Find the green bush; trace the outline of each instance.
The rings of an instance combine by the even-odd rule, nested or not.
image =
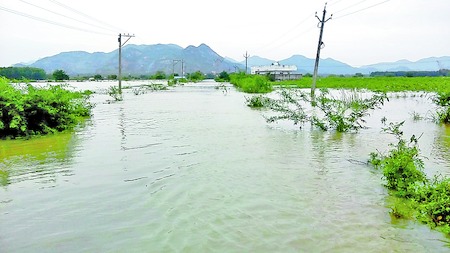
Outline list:
[[[274,122],[280,120],[288,120],[293,121],[295,125],[300,125],[300,128],[304,123],[308,122],[324,131],[333,130],[340,132],[358,131],[364,127],[363,123],[365,123],[364,117],[369,115],[369,110],[373,110],[379,108],[387,98],[385,94],[374,94],[371,98],[364,99],[356,95],[356,91],[353,96],[346,96],[344,92],[342,98],[333,97],[326,89],[322,89],[318,97],[312,97],[310,94],[297,89],[282,89],[279,91],[280,99],[271,99],[268,107],[278,114],[267,118],[267,122]],[[313,103],[320,113],[308,112],[306,105]]]
[[[249,98],[246,97],[247,106],[251,107],[252,108],[261,108],[266,107],[270,105],[271,101],[270,99],[262,95],[257,95]]]
[[[436,112],[437,121],[441,123],[450,123],[450,92],[440,92],[433,98],[433,102],[438,106],[438,108]]]
[[[388,127],[384,128],[385,132],[395,135],[398,140],[396,145],[391,144],[392,149],[385,155],[377,153],[372,153],[369,162],[373,164],[376,168],[380,168],[383,172],[383,176],[387,181],[386,186],[394,196],[399,198],[392,206],[392,214],[398,218],[412,218],[411,216],[434,227],[446,234],[450,234],[450,179],[446,178],[435,177],[434,180],[428,180],[423,171],[424,164],[419,157],[419,151],[417,145],[417,138],[413,135],[408,142],[402,138],[403,133],[400,129],[404,122],[395,124],[390,123]]]
[[[90,92],[76,92],[67,90],[65,85],[48,86],[43,88],[37,88],[28,84],[26,87],[16,87],[10,84],[8,80],[4,78],[0,78],[0,90],[3,90],[0,94],[0,138],[12,138],[51,133],[71,129],[76,125],[85,117],[90,115],[91,106],[88,100]]]
[[[244,73],[240,73],[238,74],[234,74],[230,75],[230,83],[231,83],[240,90],[246,93],[268,93],[274,90],[271,84],[268,80],[267,77],[258,75],[247,75]]]
[[[384,178],[385,178],[387,188],[394,191],[396,196],[401,197],[409,197],[413,196],[414,189],[419,185],[426,183],[427,181],[426,177],[423,171],[424,163],[419,157],[419,150],[417,146],[417,138],[413,135],[408,142],[402,138],[403,133],[399,128],[405,123],[403,122],[395,124],[390,122],[389,126],[383,129],[387,133],[392,134],[397,137],[398,143],[395,145],[390,145],[393,147],[386,155],[374,153],[371,154],[370,162],[378,168],[382,169]]]

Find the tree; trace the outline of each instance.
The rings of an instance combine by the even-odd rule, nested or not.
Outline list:
[[[94,78],[96,81],[101,80],[103,79],[101,75],[100,74],[96,74],[95,76],[94,74]]]
[[[22,79],[22,78],[34,80],[41,80],[46,78],[46,74],[44,70],[39,68],[27,67],[7,67],[5,68],[1,67],[0,70],[0,76],[3,76],[10,79]]]
[[[229,74],[225,71],[223,71],[219,74],[218,78],[219,80],[228,81],[226,82],[230,81],[230,79]]]
[[[166,74],[164,73],[166,72],[159,70],[161,71],[157,71],[152,77],[151,75],[151,79],[162,80],[167,78]]]
[[[55,70],[53,73],[53,77],[55,80],[56,81],[68,80],[69,78],[69,77],[65,72],[64,70]]]
[[[196,82],[204,80],[204,75],[201,71],[197,71],[195,72],[187,75],[187,77],[188,79],[194,82]]]
[[[108,75],[107,79],[108,78],[110,80],[116,80],[117,79],[117,75],[113,74],[112,75]]]

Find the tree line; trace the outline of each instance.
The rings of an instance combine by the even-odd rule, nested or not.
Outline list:
[[[46,73],[43,69],[31,67],[0,67],[0,76],[2,76],[9,79],[22,79],[39,80],[43,80],[47,78],[47,74]]]
[[[427,77],[446,76],[450,76],[450,70],[448,69],[441,69],[438,71],[379,71],[373,72],[369,75],[373,77],[379,76],[383,76],[402,77]]]

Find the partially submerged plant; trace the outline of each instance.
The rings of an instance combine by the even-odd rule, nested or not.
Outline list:
[[[279,114],[266,119],[269,122],[274,122],[280,120],[291,120],[296,124],[303,124],[309,122],[314,126],[319,128],[325,131],[333,129],[339,132],[357,131],[363,127],[365,122],[364,117],[369,115],[369,111],[381,107],[387,99],[386,94],[380,93],[376,93],[368,98],[363,98],[354,91],[352,95],[348,96],[343,92],[341,98],[337,98],[331,95],[328,90],[323,89],[317,97],[313,97],[308,93],[298,90],[294,90],[282,89],[279,93],[280,99],[271,99],[270,108]],[[308,112],[306,108],[311,104],[315,105]]]
[[[249,97],[245,97],[247,105],[248,106],[252,108],[261,108],[269,106],[271,102],[270,98],[266,97],[262,95],[254,95],[256,96]]]
[[[122,101],[123,99],[121,92],[120,92],[118,87],[114,86],[110,86],[107,91],[108,95],[112,97],[115,101]]]
[[[440,123],[450,123],[450,92],[444,93],[446,92],[442,93],[438,93],[433,99],[433,102],[439,107],[436,111],[436,120]]]
[[[369,162],[379,169],[383,170],[383,177],[386,181],[386,186],[391,192],[393,196],[399,198],[391,205],[392,213],[396,218],[410,218],[414,217],[418,220],[428,224],[447,234],[450,234],[450,179],[437,176],[432,180],[428,179],[423,171],[424,167],[424,162],[419,158],[418,139],[414,134],[408,141],[403,138],[403,133],[400,129],[404,122],[399,123],[391,123],[383,129],[386,132],[394,135],[399,143],[389,145],[393,148],[386,153],[388,154],[376,153],[371,153]],[[386,123],[385,117],[382,123]]]
[[[403,139],[403,132],[399,129],[404,125],[404,121],[399,123],[390,123],[387,127],[383,128],[384,132],[394,135],[399,142],[396,144],[391,144],[392,149],[385,155],[380,153],[370,153],[370,162],[383,171],[383,176],[385,179],[387,188],[394,191],[396,196],[401,197],[410,197],[414,189],[419,184],[423,184],[427,182],[427,180],[423,171],[424,165],[423,161],[419,158],[419,150],[417,146],[418,139],[414,134],[408,141]]]

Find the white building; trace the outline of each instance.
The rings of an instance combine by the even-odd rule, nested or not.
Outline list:
[[[275,62],[268,66],[255,66],[251,67],[251,74],[267,75],[265,74],[273,75],[275,80],[290,80],[297,79],[301,78],[301,74],[294,74],[293,72],[297,71],[297,66],[293,65],[280,65],[279,62]]]

